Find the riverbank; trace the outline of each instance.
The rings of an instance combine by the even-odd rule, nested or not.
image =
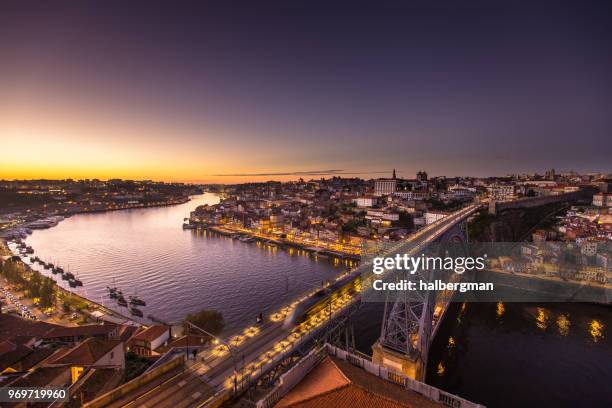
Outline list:
[[[333,279],[346,268],[350,267],[348,258],[345,263],[336,258],[318,258],[305,251],[262,244],[243,245],[239,240],[222,237],[214,232],[197,231],[187,232],[180,226],[196,205],[217,203],[219,198],[211,194],[191,196],[191,201],[181,205],[130,211],[117,211],[91,215],[76,215],[49,229],[35,231],[25,242],[35,250],[35,256],[62,266],[78,275],[84,286],[72,290],[128,316],[130,312],[108,297],[108,286],[117,287],[126,295],[136,295],[147,303],[142,310],[146,318],[133,317],[146,325],[151,321],[180,322],[186,315],[204,309],[214,309],[222,312],[229,333],[253,323],[260,312],[269,313],[312,289],[313,286]],[[36,263],[32,267],[47,276],[54,277]],[[67,281],[58,280],[59,285],[69,289]]]
[[[35,304],[34,300],[28,297],[25,288],[12,288],[12,290],[25,306],[37,309],[36,317],[40,320],[70,326],[76,325],[77,320],[84,323],[89,321],[93,322],[102,321],[141,326],[140,323],[99,303],[61,287],[53,278],[54,285],[53,288],[56,294],[56,302],[51,313],[42,310]],[[24,274],[36,274],[42,277],[49,278],[34,269],[22,260],[19,253],[11,250],[5,240],[0,239],[0,253],[4,257],[10,257],[10,261],[17,263],[19,268],[22,269]],[[60,301],[64,304],[70,304],[71,310],[62,312],[59,306]],[[14,284],[2,277],[3,283],[6,282],[7,286]]]
[[[334,250],[308,245],[298,242],[278,237],[271,237],[266,235],[262,235],[252,231],[244,229],[233,228],[225,225],[223,226],[218,225],[214,226],[208,226],[204,228],[221,235],[228,236],[246,242],[256,241],[264,243],[271,244],[286,248],[294,248],[308,252],[319,257],[335,257],[341,259],[345,259],[353,261],[359,261],[361,256],[353,252]]]
[[[24,239],[31,233],[33,229],[44,229],[51,228],[57,225],[60,221],[43,226],[36,227],[31,225],[51,217],[67,218],[73,215],[84,214],[102,213],[115,211],[135,209],[141,209],[172,206],[184,204],[190,201],[191,197],[187,196],[179,199],[142,203],[138,203],[115,205],[100,205],[96,206],[65,209],[63,211],[56,211],[48,214],[46,213],[26,218],[16,225],[10,227],[0,232],[0,238],[9,239]]]

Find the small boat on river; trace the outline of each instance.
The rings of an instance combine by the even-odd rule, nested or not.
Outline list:
[[[143,312],[139,309],[135,307],[130,307],[130,309],[129,310],[132,315],[140,317],[143,317]]]

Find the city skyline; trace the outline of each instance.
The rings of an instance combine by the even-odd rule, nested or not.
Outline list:
[[[0,15],[0,70],[0,137],[4,153],[0,179],[122,178],[217,183],[294,179],[335,175],[378,177],[394,167],[405,177],[425,168],[433,175],[483,176],[538,172],[548,168],[610,172],[610,130],[612,54],[609,47],[611,6],[601,2],[476,4],[462,9],[449,4],[388,4],[378,7],[291,3],[257,7],[184,3],[180,5],[116,2],[71,4],[59,2],[30,9],[26,2],[4,3]]]
[[[278,182],[282,183],[304,181],[312,181],[336,178],[355,179],[370,181],[392,179],[394,172],[398,180],[414,180],[419,171],[424,171],[432,179],[443,177],[448,178],[471,179],[504,179],[512,177],[521,179],[525,177],[529,180],[535,176],[547,181],[549,169],[543,169],[539,171],[498,175],[491,174],[486,176],[435,174],[429,173],[427,169],[419,169],[416,173],[411,173],[394,168],[386,171],[354,172],[337,169],[333,170],[323,170],[271,173],[256,173],[220,174],[210,175],[219,181],[201,180],[175,180],[144,178],[116,177],[60,177],[56,178],[42,177],[20,178],[0,178],[0,181],[8,182],[27,181],[61,181],[72,180],[77,182],[98,180],[103,181],[118,180],[142,182],[167,183],[180,183],[198,185],[235,185],[255,183]],[[559,170],[551,169],[558,174],[569,175],[573,174],[580,175],[600,176],[603,180],[610,178],[610,173],[599,171],[585,172],[581,173],[574,170]]]

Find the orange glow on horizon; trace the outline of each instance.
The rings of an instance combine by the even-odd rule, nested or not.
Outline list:
[[[229,148],[232,135],[221,129],[202,129],[197,131],[154,116],[137,115],[128,120],[124,116],[102,111],[95,111],[90,107],[70,107],[39,103],[20,104],[15,100],[10,103],[0,104],[0,141],[3,157],[0,166],[0,179],[98,179],[105,180],[114,178],[176,182],[207,183],[234,183],[275,180],[282,181],[295,180],[300,176],[213,176],[220,174],[244,174],[281,172],[287,169],[289,159],[283,160],[283,156],[253,137],[253,141],[239,148]],[[257,148],[264,149],[263,153],[257,152]]]

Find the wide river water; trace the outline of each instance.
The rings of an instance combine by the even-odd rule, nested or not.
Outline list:
[[[260,243],[246,243],[216,234],[182,229],[183,220],[197,205],[219,203],[218,195],[205,193],[184,204],[173,206],[76,215],[66,219],[53,228],[35,231],[26,239],[41,259],[60,265],[78,275],[84,285],[75,292],[129,316],[129,311],[107,297],[107,286],[118,286],[126,296],[136,294],[148,304],[142,308],[145,318],[150,315],[167,322],[174,322],[182,319],[187,314],[203,309],[214,309],[222,311],[228,331],[254,322],[259,312],[274,311],[327,279],[331,279],[346,268],[342,263],[328,258],[316,258],[296,249],[285,250]],[[53,277],[49,270],[36,266],[44,274]],[[67,282],[59,279],[60,284],[68,289]]]
[[[147,302],[144,313],[171,322],[182,319],[186,314],[205,308],[221,310],[229,332],[252,323],[259,312],[276,310],[326,279],[332,278],[348,266],[332,259],[316,258],[296,249],[285,250],[256,243],[245,243],[222,236],[181,229],[182,222],[197,205],[218,203],[218,196],[205,194],[177,206],[77,215],[65,220],[54,228],[36,231],[26,240],[41,258],[70,268],[84,283],[81,294],[128,314],[107,297],[106,285],[117,285],[127,295],[135,293]],[[427,378],[428,383],[489,407],[608,407],[612,406],[612,389],[609,382],[612,368],[612,315],[610,307],[582,304],[475,303],[464,306],[455,303],[450,309],[431,348]],[[363,304],[354,319],[357,348],[371,355],[371,344],[379,337],[383,304]]]

